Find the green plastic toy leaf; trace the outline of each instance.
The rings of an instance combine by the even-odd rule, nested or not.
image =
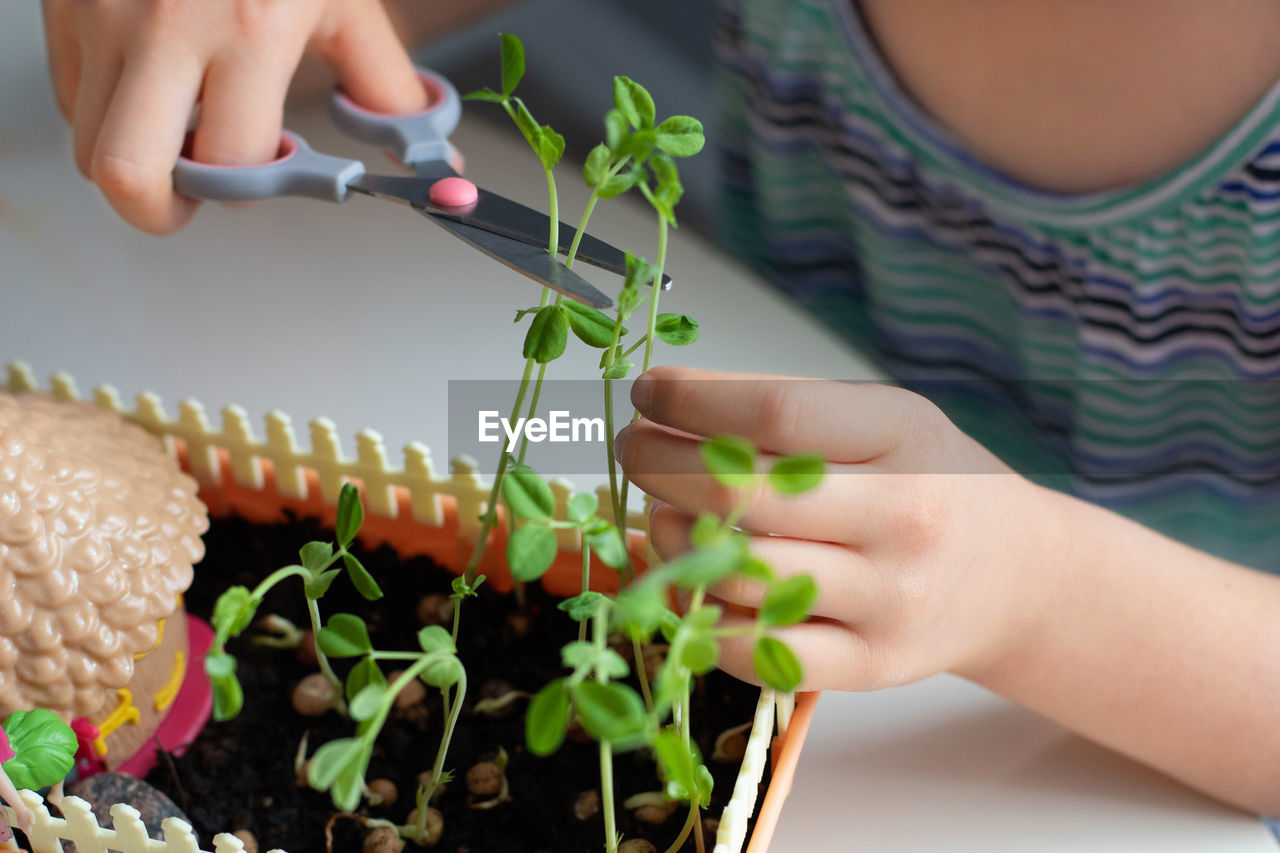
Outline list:
[[[339,545],[345,548],[355,539],[364,520],[364,510],[359,491],[352,483],[345,483],[340,491],[335,528],[336,537]]]
[[[591,187],[597,186],[605,176],[611,157],[611,148],[602,142],[593,148],[586,159],[583,170],[584,182]]]
[[[598,509],[599,503],[595,494],[588,492],[574,494],[569,500],[567,507],[567,519],[575,524],[582,525],[594,516]]]
[[[596,348],[607,348],[612,341],[615,321],[599,310],[574,301],[565,301],[561,307],[565,309],[570,326],[576,336],[589,346]],[[619,333],[624,336],[629,333],[625,326]]]
[[[731,436],[719,436],[702,443],[699,447],[700,456],[708,472],[719,482],[731,488],[738,488],[749,485],[754,480],[756,452],[754,447],[744,439]]]
[[[386,687],[387,681],[385,676],[373,658],[365,657],[356,663],[348,674],[345,686],[345,695],[348,702],[352,701],[362,690],[371,685],[377,684]]]
[[[754,650],[752,661],[757,675],[769,686],[787,693],[796,689],[803,679],[803,667],[791,649],[778,639],[765,635],[759,639]]]
[[[319,541],[307,542],[300,550],[299,554],[302,566],[310,572],[314,573],[323,570],[329,563],[333,555],[333,548],[330,543]]]
[[[545,364],[561,356],[566,348],[569,325],[568,314],[561,305],[550,304],[537,311],[526,335],[523,347],[524,358],[531,358],[540,364]]]
[[[367,600],[371,601],[380,599],[383,595],[379,586],[368,571],[354,555],[344,552],[342,557],[349,577],[358,592]]]
[[[213,627],[221,635],[227,637],[237,636],[251,623],[260,602],[252,597],[250,590],[243,586],[232,586],[222,593],[215,604],[212,616]]]
[[[699,339],[699,323],[684,314],[662,313],[657,316],[655,328],[655,335],[665,343],[674,346],[683,346],[691,344]]]
[[[327,626],[322,627],[317,638],[317,643],[324,654],[332,658],[346,658],[366,655],[374,650],[364,622],[356,615],[341,613],[331,617]]]
[[[612,742],[629,741],[644,732],[646,721],[646,713],[643,701],[636,691],[623,683],[609,682],[583,681],[572,688],[573,704],[585,730],[595,740]]]
[[[615,76],[613,97],[615,106],[633,128],[652,128],[655,117],[655,108],[653,98],[644,87],[625,76]]]
[[[374,682],[368,684],[359,691],[349,706],[348,710],[351,718],[357,721],[363,721],[368,720],[375,716],[388,691],[388,686]]]
[[[778,627],[798,623],[807,617],[819,594],[819,589],[811,577],[806,574],[785,579],[774,584],[765,597],[758,613],[758,621],[768,627]]]
[[[439,625],[433,625],[422,628],[418,633],[417,637],[420,648],[427,653],[443,652],[454,653],[456,649],[450,632]]]
[[[533,469],[523,465],[516,465],[513,469],[507,472],[503,480],[502,489],[504,497],[516,515],[521,519],[537,521],[547,521],[552,518],[555,508],[554,497],[549,486]]]
[[[516,529],[509,538],[506,547],[506,559],[513,578],[522,582],[536,581],[550,568],[558,552],[558,544],[555,531],[551,528],[535,522],[529,522]]]
[[[815,454],[799,454],[782,457],[775,462],[768,474],[769,485],[775,490],[783,494],[800,494],[808,491],[819,485],[824,477],[826,468],[823,458]]]
[[[509,96],[514,92],[524,75],[526,66],[524,49],[521,41],[515,34],[503,33],[501,37],[501,80],[503,94]]]
[[[555,752],[563,742],[569,724],[570,696],[565,679],[555,679],[542,688],[533,698],[526,713],[526,739],[530,752],[538,756],[546,756]]]
[[[3,769],[16,788],[36,790],[62,781],[74,767],[74,758],[78,744],[74,731],[53,712],[44,708],[28,711],[15,711],[3,722],[3,728],[15,755],[3,764]]]
[[[704,146],[705,140],[702,123],[693,117],[681,115],[676,115],[666,119],[656,128],[657,144],[660,149],[673,157],[690,157],[700,152]]]

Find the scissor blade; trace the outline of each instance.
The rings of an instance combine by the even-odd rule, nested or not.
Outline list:
[[[462,211],[427,206],[428,210],[438,216],[473,225],[533,245],[546,246],[549,234],[550,220],[548,216],[524,205],[481,188],[475,206]],[[584,234],[575,258],[621,276],[626,274],[625,252],[589,234]],[[560,253],[567,254],[576,232],[575,227],[561,221],[559,225],[558,245]],[[664,274],[662,289],[667,290],[671,285],[671,277]]]
[[[426,216],[475,248],[512,269],[575,300],[599,309],[606,309],[612,306],[612,299],[548,254],[545,249],[470,225],[423,211]]]

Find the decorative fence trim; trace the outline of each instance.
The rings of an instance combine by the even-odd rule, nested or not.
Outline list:
[[[473,459],[461,455],[449,461],[449,477],[437,476],[430,449],[418,441],[404,446],[402,468],[391,465],[381,434],[368,428],[355,434],[356,458],[345,457],[337,427],[329,418],[317,417],[308,422],[310,450],[299,445],[291,417],[275,409],[265,416],[265,439],[258,439],[245,409],[233,404],[221,409],[221,429],[212,428],[203,403],[189,398],[179,401],[177,419],[168,416],[159,396],[147,390],[136,394],[134,410],[126,409],[116,388],[106,384],[95,387],[91,402],[160,437],[174,456],[180,443],[186,450],[188,467],[202,486],[220,486],[223,473],[218,457],[220,449],[229,456],[232,477],[239,486],[261,490],[264,479],[262,460],[271,462],[281,495],[304,500],[309,498],[305,469],[315,470],[324,503],[335,505],[344,481],[360,480],[369,512],[391,519],[398,515],[395,486],[408,490],[414,521],[436,528],[444,524],[443,497],[455,500],[460,537],[476,536],[490,493]],[[74,378],[65,372],[54,373],[47,389],[41,389],[29,365],[17,360],[7,365],[7,380],[0,384],[0,390],[23,393],[45,390],[58,400],[82,400]],[[561,478],[549,482],[556,502],[556,520],[567,521],[567,505],[574,487]],[[600,515],[617,524],[607,485],[596,488]],[[626,512],[626,526],[633,531],[648,531],[647,498],[644,510]],[[580,551],[579,531],[566,528],[557,531],[561,550]]]
[[[178,818],[167,818],[161,822],[162,840],[151,839],[138,811],[128,804],[115,804],[110,807],[113,829],[100,827],[89,803],[75,796],[64,797],[60,807],[65,818],[52,817],[41,795],[28,790],[23,790],[18,793],[36,817],[31,831],[26,834],[33,853],[63,853],[62,841],[74,842],[79,853],[106,853],[113,850],[122,853],[205,853],[199,845],[190,825]],[[246,847],[240,839],[228,833],[220,833],[213,838],[213,853],[244,853]],[[10,842],[0,844],[0,851],[21,849]],[[7,806],[0,805],[13,823],[15,813]],[[284,853],[276,848],[268,853]]]

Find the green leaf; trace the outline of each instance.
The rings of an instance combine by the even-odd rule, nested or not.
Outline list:
[[[768,583],[774,580],[775,574],[769,565],[762,559],[753,555],[748,555],[739,567],[739,572],[746,577]]]
[[[637,692],[625,684],[614,682],[601,683],[594,681],[583,681],[572,688],[573,704],[585,730],[594,740],[614,742],[630,740],[645,730],[646,713],[643,701]]]
[[[555,509],[555,499],[548,484],[530,467],[523,465],[517,465],[505,474],[502,485],[503,495],[515,514],[521,519],[537,521],[548,521],[552,519]]]
[[[630,556],[620,533],[617,528],[610,524],[606,529],[586,536],[587,544],[607,566],[616,569],[624,568],[628,563]]]
[[[361,656],[371,653],[373,649],[365,624],[359,617],[351,614],[340,613],[331,617],[327,626],[322,627],[317,638],[317,644],[325,655],[332,658],[343,658]]]
[[[566,346],[569,327],[568,315],[562,305],[549,304],[537,311],[524,341],[523,354],[525,358],[531,358],[541,365],[554,360],[563,354]]]
[[[714,786],[714,779],[708,768],[703,764],[699,763],[695,771],[700,806],[705,809],[709,806]]]
[[[72,771],[78,744],[75,732],[50,709],[16,710],[4,720],[3,729],[8,738],[9,746],[16,755],[3,763],[3,769],[16,788],[35,790],[61,782]]]
[[[594,188],[599,184],[606,174],[611,157],[611,147],[602,143],[593,148],[586,159],[583,169],[584,180],[587,185]]]
[[[304,585],[304,596],[310,600],[318,600],[326,594],[333,581],[340,573],[341,569],[330,569],[306,581]]]
[[[664,589],[661,584],[643,579],[621,590],[614,601],[616,618],[620,624],[646,635],[656,630],[663,621],[668,610],[664,598]]]
[[[456,684],[461,678],[464,672],[464,668],[460,660],[455,655],[447,655],[433,661],[425,667],[420,676],[421,680],[431,686],[442,689]]]
[[[354,555],[344,552],[342,558],[350,579],[357,590],[365,599],[371,601],[380,599],[383,595],[379,586],[362,564]]]
[[[655,108],[653,99],[644,87],[625,76],[615,76],[613,98],[615,106],[631,126],[637,128],[652,128],[655,117]]]
[[[656,133],[652,130],[643,129],[634,131],[625,136],[615,150],[615,158],[620,159],[629,157],[637,164],[643,163],[653,152],[656,146],[657,138]],[[643,180],[645,176],[642,169],[636,168],[630,171],[634,175],[631,186]],[[622,177],[621,173],[614,178]]]
[[[541,129],[536,148],[536,152],[544,168],[549,171],[554,168],[562,156],[565,148],[565,138],[548,125],[544,125]]]
[[[423,627],[417,634],[417,640],[422,651],[429,653],[443,652],[452,653],[456,652],[456,648],[450,632],[441,626],[437,625]]]
[[[356,663],[348,674],[345,686],[345,695],[348,702],[352,701],[362,690],[371,685],[387,686],[387,681],[385,676],[374,659],[370,657],[365,657]]]
[[[567,317],[571,328],[577,337],[589,346],[596,348],[606,348],[612,343],[615,321],[600,310],[570,300],[562,303],[562,307],[567,311]],[[619,333],[624,336],[629,333],[625,326]]]
[[[563,742],[569,724],[570,696],[566,679],[556,679],[546,685],[533,697],[526,714],[526,739],[530,752],[538,756],[547,756],[555,752]]]
[[[313,789],[324,791],[330,788],[344,769],[353,764],[359,764],[362,742],[355,738],[340,738],[326,743],[320,747],[310,761],[308,769],[308,782]]]
[[[520,98],[511,98],[507,104],[508,109],[519,130],[533,150],[538,153],[540,140],[542,133],[542,127],[536,120]]]
[[[639,186],[642,193],[653,209],[658,213],[661,218],[674,228],[677,224],[674,213],[673,205],[669,200],[654,193],[645,183],[641,183]]]
[[[706,547],[721,540],[728,534],[721,519],[713,513],[705,512],[700,514],[691,529],[690,537],[692,545],[696,548]]]
[[[606,180],[603,185],[599,186],[596,191],[598,198],[607,200],[615,198],[641,182],[643,178],[643,172],[637,169],[627,169]]]
[[[746,440],[730,436],[719,436],[702,443],[698,448],[704,465],[709,473],[720,483],[731,488],[740,488],[751,484],[755,476],[755,466],[756,452],[754,447]]]
[[[589,663],[596,653],[594,644],[587,641],[572,641],[561,648],[561,656],[562,664],[567,668],[576,669]]]
[[[460,98],[464,101],[472,101],[505,104],[509,97],[494,91],[488,87],[465,94]]]
[[[352,483],[345,483],[340,492],[335,530],[339,545],[345,548],[354,540],[364,520],[364,511],[359,491]]]
[[[692,792],[696,791],[695,766],[700,763],[700,758],[695,756],[696,746],[692,744],[686,745],[678,728],[668,727],[658,733],[653,746],[654,752],[663,776],[668,780],[668,784],[675,783],[683,794],[676,799],[689,799]]]
[[[769,686],[781,691],[788,692],[794,691],[803,679],[803,667],[791,649],[778,639],[768,636],[759,638],[753,653],[752,662],[757,675]]]
[[[689,551],[676,557],[661,569],[662,574],[679,586],[689,588],[714,585],[734,572],[742,562],[747,552],[747,542],[741,535],[724,538],[710,545]]]
[[[501,71],[502,91],[504,95],[509,96],[514,92],[525,73],[525,58],[524,49],[521,41],[515,34],[503,33],[501,37]]]
[[[478,590],[485,580],[486,575],[478,575],[473,582],[468,582],[464,576],[457,577],[451,582],[452,593],[450,597],[457,600],[467,597],[478,597]]]
[[[599,505],[597,496],[593,493],[583,492],[572,496],[568,502],[567,509],[567,519],[575,524],[582,525],[594,517]]]
[[[685,346],[697,341],[699,337],[699,323],[682,314],[662,313],[656,318],[655,332],[656,336],[665,343],[674,346]]]
[[[825,462],[821,456],[814,454],[799,454],[781,457],[770,469],[768,476],[769,485],[779,493],[793,495],[809,491],[820,484],[825,474],[826,469]]]
[[[616,108],[607,112],[605,116],[606,144],[611,152],[616,151],[628,130],[626,117]],[[598,182],[590,184],[594,186]]]
[[[364,784],[364,774],[368,764],[367,748],[360,759],[344,768],[335,781],[331,793],[331,799],[336,807],[346,812],[351,812],[359,806]]]
[[[212,616],[212,624],[216,631],[224,637],[238,636],[251,622],[261,601],[254,599],[246,587],[237,585],[229,588],[220,595],[215,604]]]
[[[595,664],[597,673],[602,674],[609,679],[623,679],[631,672],[629,666],[624,658],[612,649],[606,648],[599,656]]]
[[[635,366],[633,362],[625,358],[619,357],[603,372],[603,378],[613,380],[625,378]]]
[[[529,314],[535,314],[540,308],[535,306],[530,308],[521,309],[517,310],[513,323],[518,323],[525,316]]]
[[[719,647],[714,638],[707,636],[693,638],[685,644],[681,657],[681,665],[696,675],[701,675],[707,673],[715,667],[718,660]]]
[[[551,528],[531,521],[516,529],[508,539],[506,549],[506,559],[513,578],[522,582],[536,581],[550,568],[558,552],[558,544],[555,531]]]
[[[348,709],[350,717],[357,721],[364,721],[373,718],[378,712],[379,708],[388,692],[388,686],[376,683],[368,684],[360,690],[352,701]]]
[[[657,268],[643,258],[627,252],[625,258],[624,290],[634,288],[638,289],[640,285],[652,282],[657,277]]]
[[[595,614],[599,601],[606,597],[602,594],[594,591],[588,591],[562,601],[557,605],[558,609],[567,613],[575,622],[582,622],[590,618]]]
[[[656,128],[657,146],[666,153],[674,157],[688,157],[699,153],[704,146],[705,140],[702,122],[692,117],[677,114],[666,119]]]
[[[819,594],[819,589],[811,577],[806,574],[785,579],[774,584],[765,597],[759,610],[758,621],[768,627],[778,627],[798,623],[807,617]]]
[[[310,572],[314,573],[323,570],[331,561],[334,549],[330,543],[318,541],[313,541],[305,544],[299,551],[302,566]]]

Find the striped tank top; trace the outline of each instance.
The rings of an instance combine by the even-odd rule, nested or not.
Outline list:
[[[1055,194],[1023,186],[972,156],[905,94],[879,56],[851,0],[731,0],[722,4],[717,21],[718,73],[724,111],[723,236],[729,248],[841,336],[869,352],[889,374],[938,403],[957,425],[1026,476],[1115,510],[1205,551],[1264,570],[1280,573],[1280,84],[1210,148],[1175,172],[1137,186],[1090,194]]]

